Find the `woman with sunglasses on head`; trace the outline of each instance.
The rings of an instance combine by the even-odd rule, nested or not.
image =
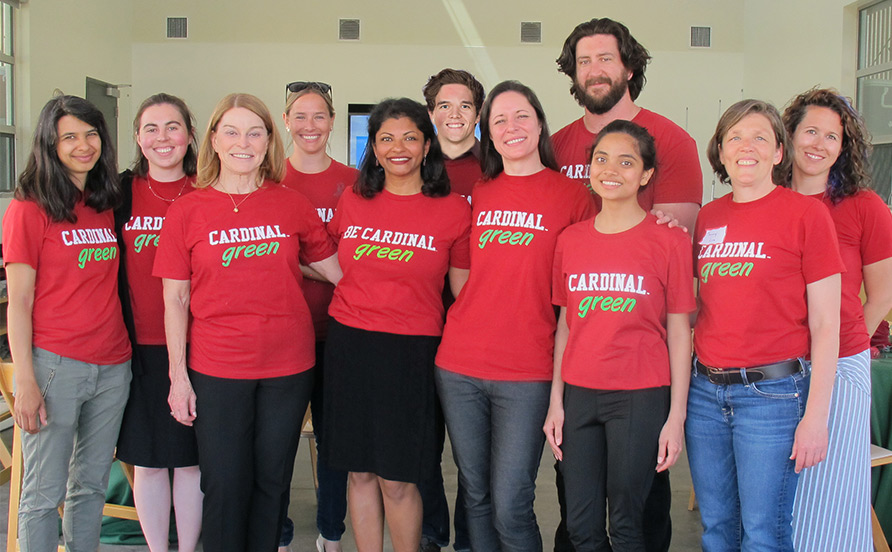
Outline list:
[[[704,206],[697,219],[694,246],[700,302],[694,333],[695,361],[691,376],[685,429],[689,463],[703,524],[702,546],[704,551],[751,550],[793,551],[791,519],[799,472],[823,461],[827,451],[828,416],[839,343],[840,274],[843,270],[831,217],[821,204],[776,184],[784,182],[789,168],[789,142],[778,111],[768,103],[745,99],[733,105],[722,115],[706,152],[718,178],[731,184],[731,193]]]
[[[19,545],[23,552],[54,552],[59,542],[59,506],[64,502],[62,529],[66,550],[95,551],[99,546],[100,527],[111,462],[129,389],[131,350],[117,292],[118,250],[112,210],[121,200],[113,147],[101,112],[86,100],[72,96],[58,96],[45,104],[36,124],[32,149],[3,222],[3,253],[7,279],[9,343],[15,367],[15,421],[22,430],[23,477],[19,514]]]
[[[162,279],[171,384],[169,402],[174,419],[188,426],[195,423],[203,497],[203,549],[208,552],[272,552],[277,548],[303,418],[312,391],[314,356],[312,319],[301,289],[301,264],[308,265],[334,283],[341,279],[334,249],[311,203],[302,195],[280,184],[285,172],[283,146],[268,110],[258,98],[247,94],[229,94],[216,105],[199,151],[196,191],[177,199],[167,213],[153,272]],[[190,311],[192,315],[188,372],[186,368],[186,340]]]
[[[531,89],[515,81],[504,81],[491,91],[480,113],[484,179],[474,187],[471,239],[472,268],[469,281],[449,312],[441,346],[437,356],[437,386],[464,489],[472,550],[542,551],[542,542],[533,508],[537,472],[545,438],[542,430],[549,404],[556,320],[551,301],[551,276],[556,241],[563,228],[595,215],[594,201],[588,190],[559,174],[543,109]]]
[[[833,550],[872,551],[870,512],[870,337],[892,306],[892,216],[886,203],[869,188],[870,181],[869,164],[870,140],[863,120],[847,99],[834,90],[814,89],[796,96],[784,114],[783,120],[792,142],[792,166],[789,173],[789,185],[795,191],[822,201],[829,211],[837,232],[840,250],[846,270],[842,275],[842,290],[839,359],[831,404],[828,457],[819,465],[804,471],[799,479],[793,525],[796,550],[802,552]],[[867,302],[862,306],[859,296],[863,284]]]
[[[313,203],[322,222],[327,224],[331,220],[342,192],[352,187],[359,172],[334,160],[326,152],[335,117],[330,85],[319,82],[293,82],[288,85],[283,121],[293,143],[293,152],[286,162],[286,173],[282,184],[300,191]],[[316,543],[318,552],[341,552],[340,539],[345,530],[347,478],[346,472],[329,469],[322,447],[324,426],[323,417],[324,346],[327,333],[328,309],[335,287],[304,266],[303,292],[312,316],[316,337],[316,377],[310,404],[312,412],[313,428],[320,454],[317,464],[317,515],[316,522],[319,533]],[[290,544],[293,536],[293,523],[286,516],[279,552],[284,552]]]
[[[451,192],[435,131],[425,107],[412,99],[386,99],[374,107],[369,117],[367,145],[356,185],[342,196],[328,230],[339,241],[338,252],[345,275],[336,288],[329,312],[331,316],[325,356],[325,438],[322,446],[332,468],[349,471],[348,507],[359,552],[382,552],[385,517],[395,552],[418,552],[421,539],[422,504],[417,485],[436,454],[434,419],[434,358],[443,326],[444,309],[442,293],[447,273],[451,289],[457,296],[468,274],[469,209],[466,199]]]
[[[197,144],[194,127],[194,118],[183,100],[161,92],[144,100],[137,111],[133,128],[138,150],[133,169],[122,174],[123,205],[115,211],[115,224],[122,255],[122,268],[119,272],[121,298],[134,352],[130,397],[124,414],[116,457],[134,466],[134,500],[139,512],[139,521],[150,550],[167,551],[169,542],[171,503],[176,516],[178,550],[194,552],[201,530],[201,505],[200,476],[194,429],[176,422],[171,416],[167,401],[170,388],[169,365],[164,332],[162,282],[151,273],[160,234],[167,211],[174,202],[193,190],[197,165]]]

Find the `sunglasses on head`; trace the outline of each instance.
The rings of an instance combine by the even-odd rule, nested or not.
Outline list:
[[[308,81],[296,81],[288,84],[286,87],[287,92],[292,93],[300,92],[302,90],[309,89],[313,89],[325,94],[331,95],[331,85],[322,82]]]

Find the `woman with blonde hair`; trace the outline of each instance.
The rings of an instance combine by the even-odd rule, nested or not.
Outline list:
[[[195,424],[204,497],[203,528],[205,551],[273,551],[277,549],[281,518],[287,501],[300,427],[313,384],[314,349],[312,320],[301,290],[301,264],[306,264],[334,283],[341,279],[334,249],[311,203],[302,195],[279,184],[285,173],[283,146],[266,105],[249,94],[230,94],[217,103],[199,152],[197,191],[178,200],[168,211],[153,272],[163,279],[166,335],[170,361],[171,388],[169,402],[174,419],[186,425]],[[186,339],[190,311],[192,315],[188,372],[186,368]]]

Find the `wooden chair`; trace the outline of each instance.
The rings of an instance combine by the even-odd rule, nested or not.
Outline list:
[[[890,552],[890,547],[878,519],[873,506],[871,506],[871,511],[874,547],[877,552]],[[892,451],[875,445],[871,445],[871,468],[885,465],[892,464]]]
[[[20,428],[14,424],[13,433],[13,445],[10,457],[10,472],[9,479],[10,485],[8,527],[6,550],[12,552],[19,550],[18,545],[18,513],[22,484],[22,477],[23,465]],[[0,394],[7,404],[10,413],[14,413],[14,398],[12,394],[14,375],[14,367],[12,363],[0,363]],[[138,520],[136,507],[113,504],[105,504],[102,515],[123,519]],[[133,467],[122,463],[122,469],[132,487],[133,481]],[[59,552],[64,551],[64,546],[59,546]],[[0,461],[2,461],[2,451],[0,451]]]

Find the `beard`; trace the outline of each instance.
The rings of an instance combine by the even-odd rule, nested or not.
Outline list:
[[[628,83],[625,79],[620,79],[616,82],[611,81],[608,77],[600,77],[587,80],[582,88],[575,80],[571,88],[571,92],[578,103],[588,111],[597,115],[601,115],[607,112],[614,107],[625,94],[628,89]],[[606,94],[600,97],[595,97],[587,93],[587,89],[591,86],[597,84],[607,84],[611,85]]]

